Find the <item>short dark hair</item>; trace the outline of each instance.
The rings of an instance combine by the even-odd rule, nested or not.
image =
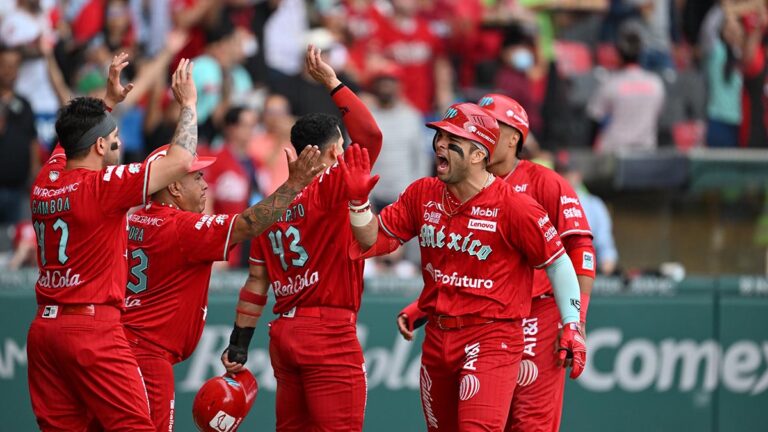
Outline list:
[[[106,107],[104,103],[101,99],[90,97],[80,97],[73,99],[59,110],[55,126],[56,133],[60,144],[64,150],[68,160],[80,159],[84,157],[90,152],[90,146],[82,149],[75,149],[80,138],[89,130],[103,120],[106,115]]]
[[[236,106],[228,109],[224,117],[224,126],[226,127],[236,125],[240,122],[240,118],[242,113],[247,110],[241,106]]]
[[[643,49],[643,39],[639,29],[632,25],[634,23],[628,23],[623,25],[619,32],[616,44],[617,50],[624,64],[638,63]]]
[[[303,116],[296,121],[291,130],[291,141],[297,153],[301,153],[306,146],[313,145],[318,146],[321,151],[330,144],[334,143],[341,136],[339,129],[340,122],[338,118],[331,115],[320,113],[311,113]]]

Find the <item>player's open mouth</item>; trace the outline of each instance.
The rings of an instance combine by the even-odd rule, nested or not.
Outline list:
[[[449,167],[449,163],[448,159],[444,156],[440,155],[436,155],[436,164],[437,172],[438,174],[442,174],[448,171]]]

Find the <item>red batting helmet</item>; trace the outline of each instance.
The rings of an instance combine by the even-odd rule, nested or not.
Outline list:
[[[500,132],[498,122],[485,110],[472,103],[459,103],[451,106],[446,112],[442,120],[434,122],[427,123],[427,127],[437,130],[441,130],[448,133],[473,141],[477,142],[487,149],[490,158],[498,142]]]
[[[246,369],[236,374],[228,374],[208,380],[198,391],[193,402],[193,417],[198,430],[205,432],[234,432],[245,418],[254,403],[258,390],[258,384],[252,373]]]
[[[196,156],[189,170],[190,173],[198,171],[203,169],[211,165],[217,161],[216,157],[208,156]],[[170,147],[170,144],[166,144],[154,150],[146,159],[148,161],[152,161],[159,158],[166,156],[167,152]]]
[[[499,123],[503,123],[518,130],[522,135],[521,144],[524,143],[529,131],[529,122],[527,113],[523,107],[515,100],[509,97],[498,94],[487,94],[478,101],[478,105],[486,109]]]

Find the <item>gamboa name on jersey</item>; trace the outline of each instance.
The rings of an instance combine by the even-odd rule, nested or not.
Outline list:
[[[491,246],[485,245],[478,240],[471,237],[475,234],[471,233],[464,235],[448,232],[446,236],[445,227],[444,225],[437,231],[435,226],[427,224],[423,224],[421,228],[419,238],[421,247],[442,248],[446,247],[450,250],[466,253],[470,256],[477,257],[478,260],[483,261],[487,259],[492,252]]]

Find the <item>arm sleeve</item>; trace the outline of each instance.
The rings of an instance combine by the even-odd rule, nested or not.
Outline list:
[[[595,251],[590,237],[585,235],[572,235],[567,237],[562,237],[565,249],[572,262],[577,275],[595,278],[596,270],[595,255]]]
[[[177,219],[176,226],[180,249],[189,262],[210,262],[227,260],[229,251],[233,248],[234,244],[230,241],[234,223],[238,215],[228,215],[224,214],[212,215],[187,213]]]
[[[556,302],[561,315],[562,323],[579,322],[580,318],[580,291],[577,277],[571,262],[567,255],[561,255],[549,265],[546,269],[547,274],[553,288]]]
[[[107,213],[116,212],[124,212],[135,206],[147,203],[148,195],[148,184],[151,162],[133,163],[126,165],[109,166],[101,170],[98,174],[96,191],[101,208]]]
[[[332,95],[333,100],[341,112],[343,123],[349,134],[352,142],[357,143],[368,150],[372,166],[377,159],[381,149],[383,136],[371,113],[359,98],[347,87],[342,85],[333,90]]]

